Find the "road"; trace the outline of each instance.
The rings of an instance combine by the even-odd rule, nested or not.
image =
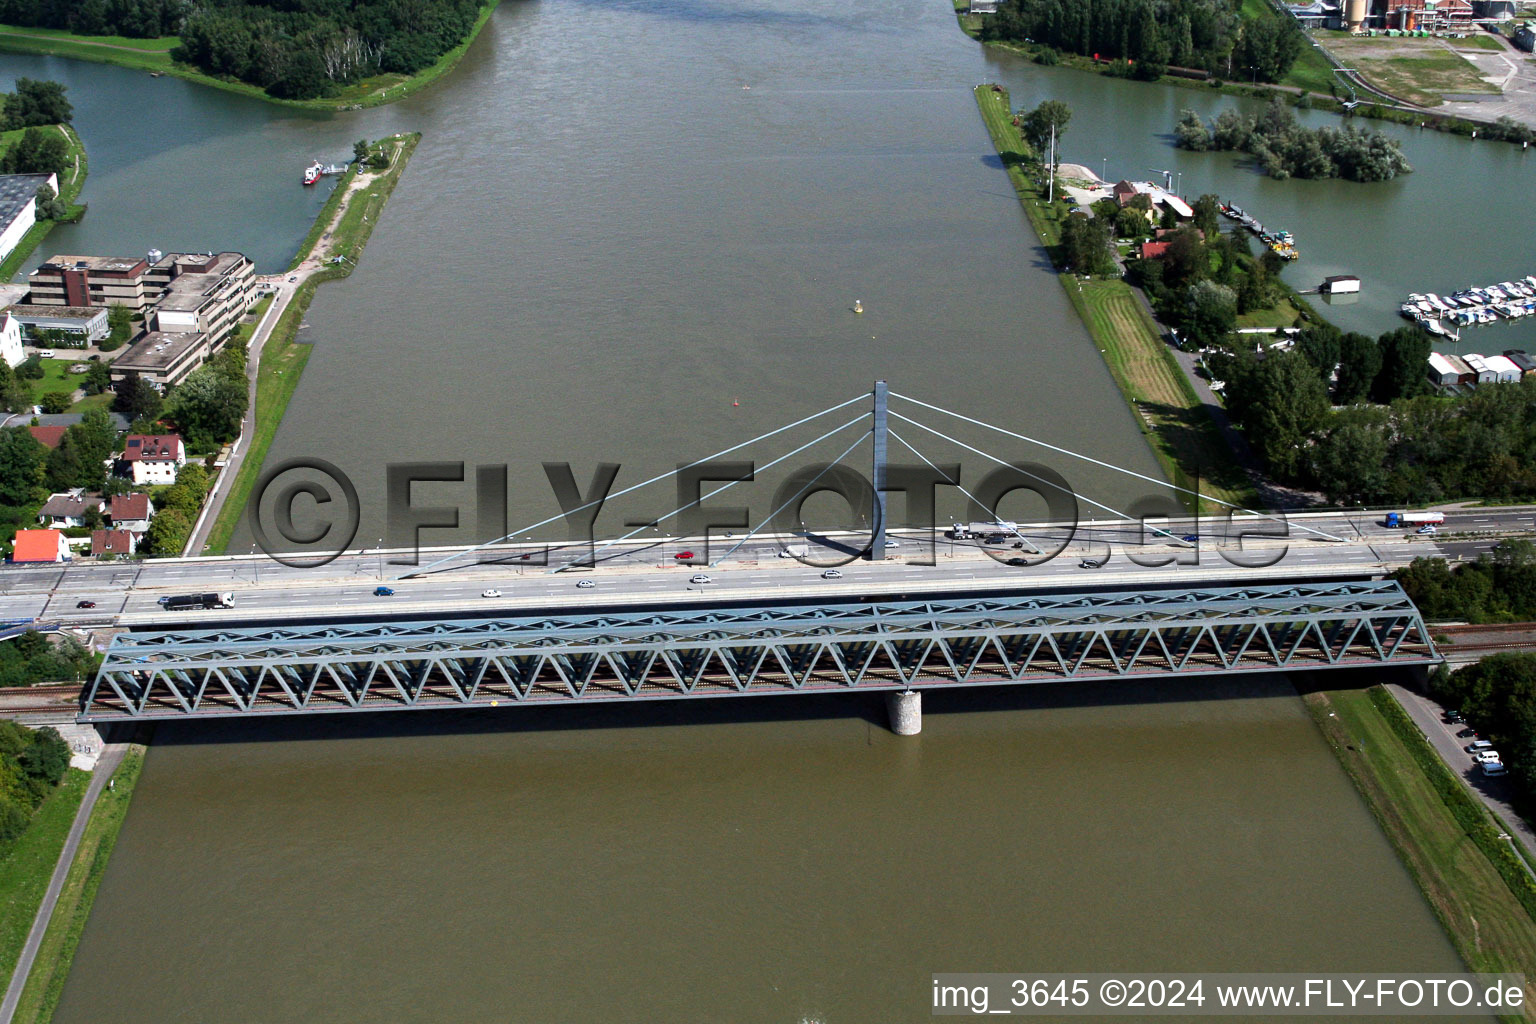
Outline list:
[[[1451,770],[1465,781],[1468,786],[1532,854],[1536,856],[1536,832],[1514,809],[1508,800],[1514,788],[1508,777],[1489,778],[1474,766],[1463,745],[1470,741],[1457,735],[1465,726],[1445,722],[1445,709],[1431,699],[1396,684],[1388,684],[1388,688],[1413,719]]]
[[[42,902],[39,907],[0,1006],[0,1024],[10,1024],[71,867],[95,803],[126,753],[127,744],[116,742],[107,744],[95,768],[61,852]]]
[[[705,550],[694,542],[632,542],[601,553],[596,570],[572,567],[583,549],[567,547],[546,550],[526,547],[497,550],[498,565],[463,556],[416,578],[400,552],[369,550],[348,553],[322,568],[293,568],[259,555],[0,569],[0,618],[29,618],[84,627],[137,626],[193,627],[231,622],[398,615],[426,616],[482,609],[488,615],[524,609],[640,603],[819,599],[877,594],[1071,587],[1126,589],[1159,584],[1232,585],[1243,579],[1377,575],[1419,556],[1470,557],[1505,535],[1536,532],[1532,509],[1476,509],[1448,513],[1444,532],[1431,537],[1383,527],[1373,515],[1335,514],[1292,517],[1289,538],[1224,543],[1212,523],[1201,524],[1198,544],[1160,540],[1137,549],[1131,529],[1121,524],[1086,524],[1060,556],[1035,566],[1004,565],[1027,551],[1003,547],[991,558],[973,541],[940,540],[928,565],[925,546],[906,536],[885,562],[854,560],[840,566],[841,579],[822,578],[823,567],[780,556],[782,540],[755,537],[719,565],[689,565],[674,557],[688,550],[701,559]],[[162,596],[191,592],[234,593],[233,609],[167,612],[157,604]],[[811,547],[823,565],[843,554],[834,541]],[[1189,563],[1150,567],[1131,560],[1130,553]],[[735,540],[715,538],[709,554],[718,560]],[[1235,558],[1275,561],[1266,568],[1234,567]],[[1110,558],[1102,568],[1081,568],[1082,558]],[[374,596],[380,584],[394,588],[393,596]],[[422,552],[423,567],[442,553]],[[695,573],[710,577],[705,585],[690,582]],[[1190,524],[1169,524],[1176,536]]]

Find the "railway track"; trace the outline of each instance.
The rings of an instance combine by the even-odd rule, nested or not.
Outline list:
[[[0,689],[0,717],[17,714],[62,712],[77,709],[82,690],[82,684],[58,684],[52,685]]]

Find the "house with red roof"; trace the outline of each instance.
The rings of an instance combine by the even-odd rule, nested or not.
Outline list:
[[[12,564],[28,564],[55,563],[70,560],[71,556],[63,534],[60,530],[44,529],[24,529],[16,532],[13,542],[13,554],[11,560]]]
[[[144,435],[129,434],[125,440],[125,448],[119,464],[119,474],[128,476],[135,485],[175,483],[180,467],[187,462],[184,443],[178,434]]]
[[[1163,241],[1148,241],[1141,244],[1140,254],[1142,259],[1156,259],[1163,258],[1172,243]]]
[[[141,533],[147,530],[154,511],[153,505],[148,495],[140,493],[114,495],[110,500],[107,510],[107,518],[114,530],[126,530]]]
[[[111,529],[113,530],[97,530],[92,532],[90,554],[94,557],[101,557],[109,555],[119,557],[128,557],[136,552],[138,535],[127,530]]]
[[[68,426],[29,426],[28,430],[33,438],[50,450],[55,449],[59,446]]]

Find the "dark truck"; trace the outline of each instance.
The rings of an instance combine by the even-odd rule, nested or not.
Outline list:
[[[232,607],[234,603],[233,593],[204,593],[197,594],[169,596],[160,598],[159,603],[168,610],[214,609]]]

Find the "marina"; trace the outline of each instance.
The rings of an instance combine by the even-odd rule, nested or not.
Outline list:
[[[1446,321],[1457,327],[1481,326],[1508,320],[1521,319],[1536,312],[1536,275],[1528,275],[1523,278],[1480,287],[1471,287],[1442,296],[1431,293],[1411,293],[1400,307],[1401,315],[1419,324],[1433,335],[1456,338],[1456,334],[1445,326]]]
[[[1294,238],[1290,232],[1283,230],[1271,233],[1255,218],[1234,204],[1222,202],[1220,209],[1223,215],[1238,222],[1258,238],[1268,248],[1287,261],[1293,261],[1299,258],[1299,252],[1296,247]]]

